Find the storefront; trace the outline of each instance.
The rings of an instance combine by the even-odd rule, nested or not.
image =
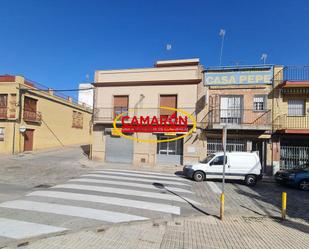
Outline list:
[[[179,139],[177,140],[159,143],[157,143],[157,151],[156,158],[157,164],[174,164],[181,165],[183,160],[183,139]],[[171,137],[162,135],[158,135],[156,139],[161,140],[171,139]]]

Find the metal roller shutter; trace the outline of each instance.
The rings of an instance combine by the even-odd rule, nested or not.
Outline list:
[[[131,140],[120,137],[115,137],[107,134],[106,139],[106,160],[107,162],[120,163],[126,163],[131,164],[133,161],[133,141]]]

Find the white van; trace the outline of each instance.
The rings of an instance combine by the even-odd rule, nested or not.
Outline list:
[[[226,160],[225,175],[226,179],[244,180],[248,186],[254,186],[258,180],[262,178],[261,169],[261,164],[257,153],[253,152],[230,152],[226,154]],[[192,178],[196,181],[200,182],[206,179],[222,179],[223,169],[223,162],[224,156],[223,151],[219,153],[215,153],[210,155],[203,160],[196,164],[184,166],[183,171],[184,175],[190,178]]]

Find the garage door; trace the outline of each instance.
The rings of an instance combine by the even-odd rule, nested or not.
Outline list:
[[[107,134],[106,139],[106,160],[107,162],[120,163],[126,163],[131,164],[133,161],[133,141],[125,138],[119,137],[115,137]]]

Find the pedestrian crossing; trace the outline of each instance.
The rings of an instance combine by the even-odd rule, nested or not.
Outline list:
[[[134,221],[140,221],[155,218],[160,218],[180,215],[194,209],[193,206],[200,206],[200,204],[194,195],[191,189],[192,183],[186,179],[171,174],[155,172],[139,171],[115,169],[105,169],[94,171],[50,188],[42,190],[37,190],[28,194],[24,197],[20,199],[0,203],[0,242],[4,239],[24,239],[30,237],[62,232],[92,226]]]

